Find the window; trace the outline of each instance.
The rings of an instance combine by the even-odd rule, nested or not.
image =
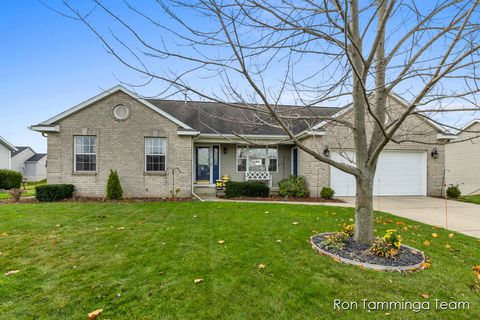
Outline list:
[[[247,152],[248,150],[246,146],[237,146],[237,170],[238,172],[242,172],[246,171],[247,165]]]
[[[252,171],[261,171],[276,172],[278,164],[278,148],[275,146],[271,147],[243,146],[237,146],[237,171],[239,172]]]
[[[97,170],[96,165],[96,136],[74,136],[74,151],[75,153],[74,162],[75,172],[94,172]]]
[[[154,137],[150,138],[145,138],[145,172],[161,172],[166,170],[166,138],[159,138]]]

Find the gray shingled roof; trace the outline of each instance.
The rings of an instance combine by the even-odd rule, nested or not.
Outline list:
[[[147,99],[148,101],[164,111],[202,133],[239,134],[264,135],[286,135],[283,129],[276,127],[276,122],[270,117],[253,111],[235,107],[220,103],[210,102],[188,102],[173,100],[169,100]],[[293,132],[297,134],[321,121],[314,118],[320,116],[330,116],[338,112],[340,108],[290,106],[283,105],[278,107],[279,113],[285,116],[292,117],[307,117],[312,119],[298,119],[286,121]]]
[[[19,154],[30,147],[26,146],[16,146],[14,147],[18,150],[16,151],[12,151],[11,156],[12,157],[17,156],[15,155]]]
[[[26,160],[26,162],[35,162],[40,160],[44,157],[48,155],[44,153],[37,153],[33,155],[33,156]]]

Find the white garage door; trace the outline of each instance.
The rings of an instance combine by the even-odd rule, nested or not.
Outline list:
[[[383,151],[380,155],[374,182],[374,195],[426,195],[426,152],[394,151]],[[355,196],[355,178],[351,175],[343,172],[331,166],[331,186],[334,190],[336,196]],[[352,152],[336,153],[332,152],[332,159],[345,163],[355,163],[355,154]]]

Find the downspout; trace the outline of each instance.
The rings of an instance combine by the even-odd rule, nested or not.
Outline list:
[[[192,196],[193,196],[202,202],[205,202],[205,200],[201,198],[194,192],[194,188],[193,177],[195,171],[194,164],[194,151],[195,153],[194,143],[199,137],[199,136],[192,138],[192,166],[191,189]]]

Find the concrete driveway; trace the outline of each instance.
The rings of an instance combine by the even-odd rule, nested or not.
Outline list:
[[[387,212],[392,214],[428,224],[442,227],[468,235],[475,237],[480,238],[480,205],[436,198],[420,196],[394,196],[390,197],[374,197],[374,206],[375,210]],[[339,198],[347,202],[349,206],[354,206],[355,201],[355,197],[341,197]]]

